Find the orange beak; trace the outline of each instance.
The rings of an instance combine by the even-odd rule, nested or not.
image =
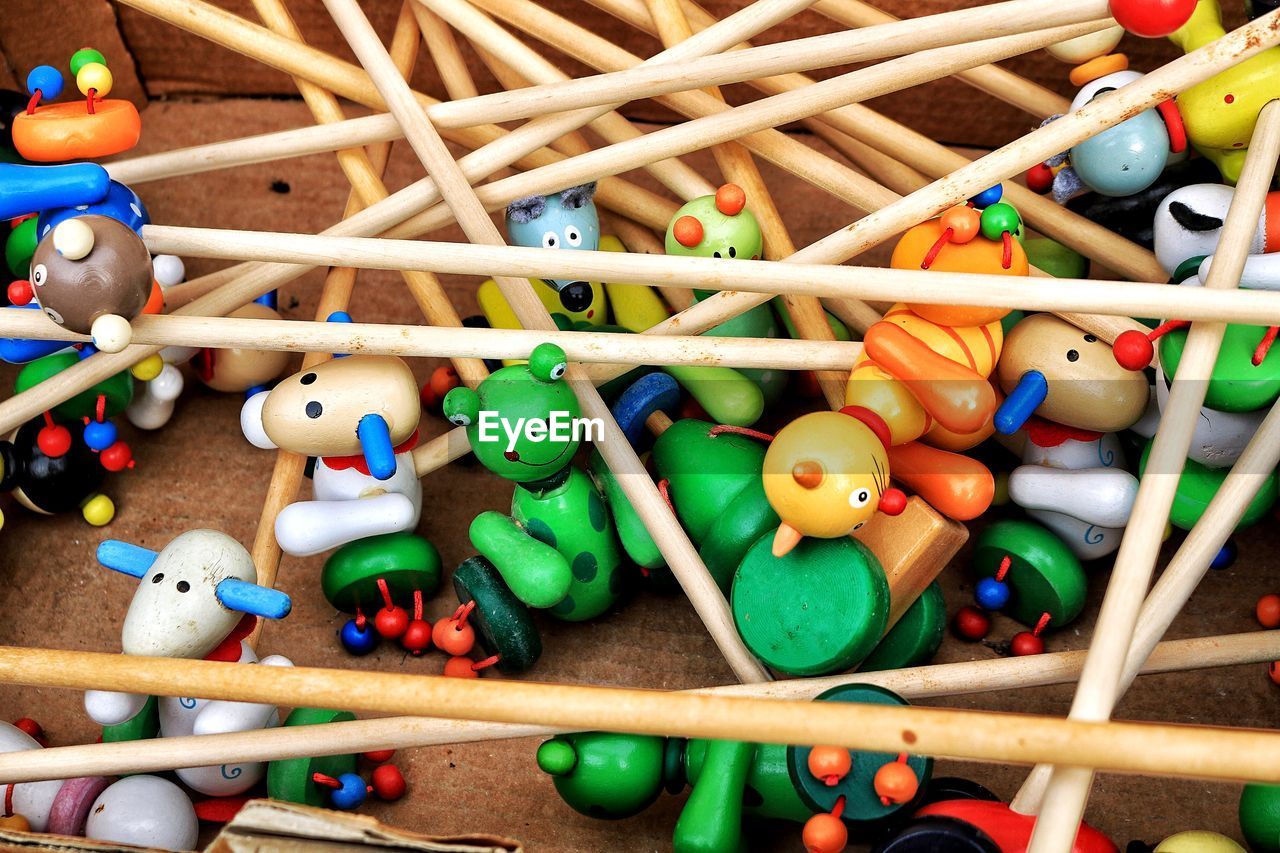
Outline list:
[[[797,529],[783,521],[775,534],[772,547],[772,554],[776,557],[782,557],[789,553],[803,539],[803,534]]]

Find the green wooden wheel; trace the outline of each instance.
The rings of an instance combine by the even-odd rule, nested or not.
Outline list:
[[[527,670],[535,664],[541,653],[540,636],[527,606],[517,599],[507,587],[494,566],[484,557],[477,556],[466,559],[453,574],[453,587],[460,603],[465,604],[474,600],[477,604],[468,618],[482,647],[491,655],[499,655],[497,667],[500,671],[509,673]]]
[[[368,537],[346,544],[334,552],[325,562],[321,577],[322,590],[326,598],[336,609],[353,614],[358,606],[368,614],[384,605],[377,583],[379,579],[385,580],[392,597],[401,607],[412,608],[414,604],[414,591],[419,590],[427,597],[438,589],[441,578],[441,561],[438,551],[430,542],[414,534],[401,532]]]
[[[313,774],[320,773],[336,778],[346,773],[355,773],[357,764],[356,756],[352,754],[299,758],[271,761],[268,766],[267,779],[268,796],[274,799],[316,807],[326,807],[325,789],[312,781]],[[284,721],[283,726],[300,726],[353,721],[356,715],[346,711],[303,707],[294,709]]]

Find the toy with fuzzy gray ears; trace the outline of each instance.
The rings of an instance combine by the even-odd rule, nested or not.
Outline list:
[[[573,187],[551,195],[526,197],[509,204],[506,213],[506,223],[511,242],[526,247],[598,251],[600,240],[599,218],[593,199],[596,187],[594,182]],[[547,279],[547,283],[558,292],[561,303],[567,311],[574,313],[585,311],[590,305],[593,294],[589,282],[567,279]]]

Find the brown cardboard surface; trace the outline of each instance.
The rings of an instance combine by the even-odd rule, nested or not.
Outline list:
[[[95,566],[93,550],[104,537],[120,538],[156,548],[191,527],[212,527],[251,543],[273,462],[271,453],[250,449],[238,432],[239,399],[198,388],[192,380],[173,421],[159,433],[144,435],[122,427],[138,458],[138,469],[110,480],[106,489],[120,507],[116,521],[101,531],[74,517],[38,518],[4,497],[5,524],[0,536],[0,643],[115,652],[132,581]],[[395,757],[409,781],[410,795],[400,803],[367,805],[364,812],[408,830],[432,834],[488,833],[518,838],[532,851],[642,851],[667,849],[682,797],[665,796],[642,816],[619,822],[591,820],[564,807],[534,764],[534,739],[405,750]],[[540,617],[546,653],[533,675],[537,680],[675,689],[730,682],[731,676],[685,600],[642,592],[606,618],[575,626]],[[315,232],[338,219],[348,194],[333,158],[325,155],[137,187],[157,223]],[[1133,837],[1154,841],[1176,831],[1200,827],[1239,836],[1235,815],[1239,785],[1102,776],[1090,805],[1089,819],[1123,845]],[[1127,695],[1118,713],[1121,718],[1244,726],[1275,726],[1277,694],[1262,665],[1144,679]],[[261,651],[289,655],[297,664],[439,674],[445,659],[437,653],[414,659],[387,645],[363,660],[341,653],[334,634],[344,619],[325,603],[317,582],[321,558],[284,559],[279,580],[296,604],[287,622],[266,627]],[[1275,590],[1274,524],[1240,535],[1240,558],[1232,569],[1211,574],[1171,630],[1172,638],[1256,630],[1251,611],[1258,595]],[[199,104],[153,101],[144,114],[143,152],[308,123],[304,108],[297,101],[234,100]],[[448,569],[473,552],[466,539],[467,526],[476,513],[508,506],[512,487],[475,465],[455,464],[428,477],[420,532],[438,547]],[[87,742],[98,736],[74,692],[0,686],[0,718],[35,717],[56,744]],[[761,167],[798,245],[804,245],[848,223],[854,214],[765,164]],[[420,317],[393,273],[362,273],[352,312],[358,320],[416,322]],[[1062,715],[1068,708],[1072,688],[1063,686],[959,698],[938,704]],[[963,773],[1008,798],[1023,777],[1023,768],[939,763],[938,775]],[[1108,572],[1095,569],[1086,617],[1048,640],[1049,651],[1085,646]],[[286,317],[311,318],[322,274],[316,271],[290,286],[280,299]],[[951,611],[972,600],[967,548],[940,576]],[[799,850],[799,827],[774,824],[752,834],[755,850]],[[1000,651],[947,638],[937,662],[994,658]],[[421,175],[404,146],[396,146],[388,182],[394,189]],[[454,276],[445,281],[463,316],[475,312],[475,279]],[[447,584],[426,607],[431,621],[452,610],[455,602]],[[1007,641],[1019,628],[998,616],[990,640]],[[688,161],[708,176],[716,175],[709,155],[697,154]],[[425,435],[435,435],[446,427],[440,418],[425,417]],[[413,365],[422,379],[440,362],[424,358]],[[216,266],[195,260],[188,267],[196,275]],[[883,248],[863,259],[880,263],[887,257]],[[437,238],[461,240],[455,227]],[[13,370],[5,369],[0,380],[8,388]]]

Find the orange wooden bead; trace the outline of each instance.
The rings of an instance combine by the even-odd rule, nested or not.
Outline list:
[[[446,662],[443,673],[446,677],[478,678],[479,674],[473,668],[473,662],[470,658],[462,656],[453,656]]]
[[[28,820],[22,814],[15,814],[7,816],[0,816],[0,829],[17,832],[30,832],[31,828]]]
[[[814,777],[822,780],[829,786],[834,786],[850,772],[852,765],[851,755],[847,749],[833,746],[816,746],[810,751],[808,759],[808,770]]]
[[[802,841],[807,853],[839,853],[846,847],[848,839],[848,831],[841,819],[829,813],[820,813],[814,815],[806,822],[802,832]]]
[[[900,804],[910,801],[918,792],[919,782],[914,772],[905,762],[895,761],[883,765],[876,773],[873,783],[876,794],[889,803]]]
[[[459,622],[453,618],[439,620],[433,628],[432,639],[437,647],[446,653],[456,657],[468,654],[474,646],[475,640],[474,629],[468,624]]]
[[[942,228],[951,230],[950,242],[958,244],[968,243],[980,233],[981,216],[977,210],[964,204],[952,207],[941,215],[941,222]]]
[[[1127,70],[1129,65],[1127,57],[1123,54],[1108,54],[1103,56],[1097,57],[1074,68],[1069,74],[1069,79],[1073,86],[1082,87],[1091,82],[1105,76]]]
[[[1260,624],[1265,628],[1271,629],[1280,628],[1280,594],[1272,594],[1261,596],[1256,605],[1256,616]]]
[[[702,241],[704,233],[702,224],[695,216],[686,215],[679,218],[672,227],[672,234],[679,243],[687,248],[694,248]]]
[[[1280,662],[1272,662],[1269,666],[1268,673],[1273,683],[1280,685]]]
[[[746,199],[745,191],[739,185],[728,183],[721,186],[716,193],[716,209],[726,216],[735,216],[745,207]]]

